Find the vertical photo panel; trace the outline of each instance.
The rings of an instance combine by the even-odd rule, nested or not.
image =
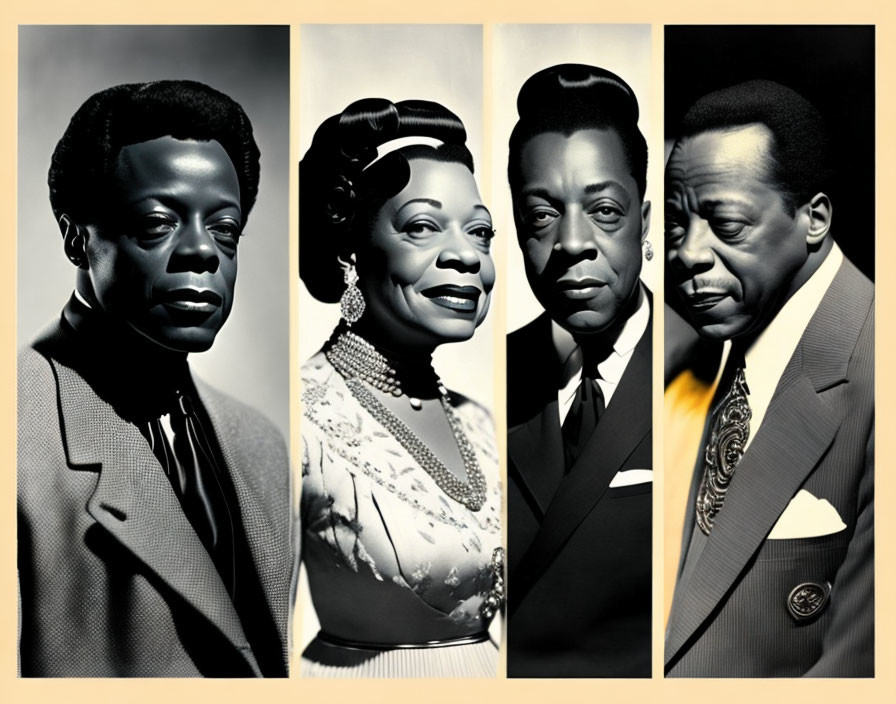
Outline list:
[[[287,27],[199,26],[22,26],[19,33],[18,230],[18,525],[19,665],[23,677],[286,677],[291,556],[290,470],[284,437],[288,430],[288,226],[289,32]]]
[[[479,177],[482,158],[482,28],[477,25],[306,25],[301,28],[299,215],[300,289],[299,329],[302,387],[302,491],[300,517],[303,575],[302,582],[301,675],[311,677],[494,677],[499,653],[489,630],[503,601],[502,499],[493,409],[492,326],[488,314],[498,275],[492,253],[495,232],[489,205],[482,199]]]
[[[650,126],[651,31],[649,25],[499,25],[493,28],[493,186],[499,230],[508,233],[501,244],[508,248],[507,298],[508,528],[508,676],[513,677],[651,677],[652,527],[652,324],[657,261],[650,232],[651,194],[660,192],[658,184],[647,183],[648,145],[660,126]]]
[[[668,677],[872,677],[874,673],[874,232],[875,34],[872,26],[668,26],[665,31],[665,278],[666,286],[664,442],[665,468],[665,672]]]

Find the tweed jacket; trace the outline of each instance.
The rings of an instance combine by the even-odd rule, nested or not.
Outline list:
[[[685,585],[679,578],[667,626],[664,668],[668,676],[724,677],[873,676],[874,642],[873,438],[874,433],[874,286],[845,259],[803,334],[776,387],[763,422],[737,466],[723,506]],[[836,532],[803,538],[767,539],[774,525],[800,490],[836,509],[846,527]],[[827,600],[804,617],[793,613],[794,594],[806,583],[830,588]],[[688,501],[679,574],[680,578],[695,521],[693,508],[703,463],[696,462]]]
[[[141,432],[96,393],[65,355],[65,334],[57,321],[18,357],[18,559],[20,612],[19,661],[22,676],[285,676],[287,672],[287,620],[291,572],[289,474],[286,448],[278,431],[262,415],[196,379],[194,384],[208,416],[237,497],[244,531],[262,595],[258,610],[269,625],[243,624],[211,559],[185,515],[169,482]]]

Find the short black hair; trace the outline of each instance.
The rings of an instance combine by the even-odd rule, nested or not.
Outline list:
[[[628,84],[616,74],[598,67],[580,64],[561,64],[544,69],[531,76],[522,86],[517,101],[519,119],[512,132],[509,143],[508,177],[512,192],[516,192],[520,183],[520,159],[522,150],[528,139],[546,132],[556,132],[568,136],[585,129],[613,129],[620,137],[630,170],[642,199],[645,193],[648,152],[646,142],[638,127],[639,109],[637,98]]]
[[[102,217],[107,182],[114,170],[118,155],[123,147],[166,136],[184,140],[218,141],[226,151],[236,171],[240,189],[240,203],[243,227],[257,196],[260,170],[260,153],[254,140],[250,121],[240,105],[226,95],[200,82],[184,80],[162,80],[153,82],[118,85],[93,94],[75,113],[53,154],[48,177],[51,205],[57,221],[64,213],[80,224],[97,224]]]
[[[311,145],[300,164],[299,194],[300,242],[300,276],[313,297],[323,302],[338,302],[344,288],[343,275],[336,258],[352,251],[356,238],[364,235],[370,219],[388,199],[399,193],[410,181],[410,160],[417,158],[461,163],[474,172],[473,158],[465,145],[466,131],[460,119],[444,106],[431,101],[409,100],[396,103],[380,98],[365,98],[352,103],[340,113],[325,120],[315,133]],[[430,137],[442,142],[440,146],[410,145],[389,153],[373,165],[378,155],[377,147],[395,139],[405,137]]]
[[[779,83],[767,80],[751,80],[706,95],[695,102],[684,116],[681,131],[681,138],[693,136],[703,132],[715,130],[728,130],[758,123],[768,128],[773,138],[773,152],[768,155],[768,180],[782,195],[786,205],[792,212],[819,192],[827,192],[830,187],[831,176],[829,139],[823,118],[814,106],[796,91]]]

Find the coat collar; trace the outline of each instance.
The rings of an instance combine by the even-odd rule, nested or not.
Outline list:
[[[650,323],[638,344],[610,404],[581,455],[548,504],[539,531],[511,577],[514,587],[509,591],[511,613],[515,610],[563,545],[604,495],[613,477],[626,459],[651,431],[652,328]],[[542,414],[554,418],[554,424],[539,418],[542,428],[547,427],[554,436],[538,438],[534,419],[526,424],[525,446],[518,442],[519,429],[515,429],[509,440],[509,449],[521,473],[531,486],[535,481],[533,477],[544,471],[543,458],[537,454],[539,446],[545,448],[559,447],[559,456],[551,461],[563,463],[562,444],[554,390],[554,402],[544,406]],[[526,448],[535,450],[527,454]]]
[[[50,359],[57,380],[62,437],[70,469],[98,471],[98,482],[86,508],[89,514],[194,609],[204,615],[242,654],[256,674],[260,671],[241,625],[238,614],[210,557],[189,522],[167,478],[144,437],[134,424],[122,418],[113,406],[99,396],[77,370],[52,354]],[[218,425],[223,413],[216,397],[203,383],[195,385],[213,423],[225,463],[232,476],[240,502],[250,546],[266,591],[271,588],[271,576],[265,573],[269,560],[258,553],[259,531],[271,531],[254,506],[256,502],[251,484],[237,468],[250,465],[233,463],[235,437],[222,434]],[[48,339],[63,343],[66,337],[58,332]]]
[[[710,536],[698,560],[686,589],[677,594],[669,617],[666,644],[666,662],[667,668],[729,592],[789,502],[831,444],[842,421],[843,410],[826,392],[847,380],[848,362],[871,307],[873,293],[864,277],[846,260],[812,318],[778,384],[759,432],[740,462]],[[702,465],[697,462],[685,526],[685,541],[693,529],[694,490]]]

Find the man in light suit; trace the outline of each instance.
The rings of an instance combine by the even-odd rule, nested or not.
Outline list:
[[[526,81],[517,100],[520,118],[510,139],[509,175],[517,231],[530,285],[547,312],[508,337],[508,501],[509,523],[508,580],[508,672],[511,677],[650,677],[652,445],[651,398],[651,297],[639,280],[643,244],[649,225],[649,202],[645,202],[647,148],[638,126],[638,102],[630,87],[618,76],[597,67],[562,64],[539,72]]]
[[[233,100],[205,85],[185,80],[116,86],[91,96],[75,115],[55,151],[49,177],[51,203],[63,237],[65,252],[77,271],[74,293],[59,318],[18,356],[18,563],[20,612],[19,663],[22,676],[287,676],[287,621],[290,581],[290,513],[288,461],[282,437],[264,416],[192,377],[186,355],[210,348],[233,303],[238,243],[257,192],[260,158],[247,116]]]
[[[699,335],[724,343],[711,403],[693,467],[667,467],[667,472],[694,472],[685,514],[681,553],[665,644],[666,675],[718,677],[873,676],[873,427],[873,286],[843,255],[831,237],[832,203],[829,193],[828,147],[820,114],[793,90],[769,81],[751,81],[704,96],[690,108],[666,168],[666,275],[682,299],[684,311]]]

